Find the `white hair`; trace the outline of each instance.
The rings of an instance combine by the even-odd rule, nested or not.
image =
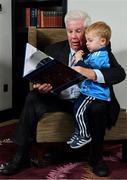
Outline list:
[[[67,23],[68,22],[74,20],[80,20],[84,21],[84,26],[85,28],[89,26],[90,26],[91,22],[91,18],[90,17],[86,12],[79,10],[70,10],[70,12],[69,10],[65,16],[64,20],[65,24],[66,27]]]

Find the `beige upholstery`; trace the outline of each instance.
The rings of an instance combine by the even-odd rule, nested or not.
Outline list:
[[[121,110],[119,116],[119,117],[115,126],[114,127],[113,126],[111,130],[107,130],[106,133],[105,140],[127,140],[127,112],[125,110]]]
[[[37,139],[36,137],[38,144],[43,143],[43,144],[51,142],[66,142],[73,130],[74,124],[73,118],[70,114],[61,112],[57,112],[53,113],[46,113],[38,123],[37,128]],[[46,46],[52,43],[66,39],[66,33],[65,29],[53,28],[41,29],[37,29],[34,27],[30,27],[28,33],[28,42],[35,46],[37,46],[41,51]],[[127,161],[127,115],[126,111],[121,111],[116,125],[111,130],[106,132],[105,139],[106,140],[122,140],[123,150],[123,159]]]
[[[55,112],[51,113],[48,113],[44,115],[43,120],[39,121],[37,128],[37,142],[41,143],[42,142],[66,142],[71,134],[74,128],[74,122],[72,117],[69,113],[59,112]]]
[[[39,48],[40,50],[45,48],[45,47],[49,45],[57,42],[60,41],[67,39],[66,30],[63,28],[41,28],[29,27],[28,30],[28,42],[34,46]]]
[[[37,130],[37,142],[41,143],[42,142],[66,142],[73,130],[74,124],[73,118],[70,114],[61,112],[56,112],[52,113],[46,113],[43,117],[38,123]],[[127,115],[126,111],[122,110],[121,109],[118,120],[115,126],[110,130],[108,130],[106,131],[105,140],[126,140],[127,138]]]

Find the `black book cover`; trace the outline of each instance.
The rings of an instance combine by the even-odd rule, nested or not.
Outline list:
[[[53,92],[59,92],[75,84],[76,84],[85,79],[85,77],[71,68],[62,63],[58,60],[53,58],[42,52],[36,48],[31,45],[32,44],[27,43],[26,48],[25,60],[24,64],[24,68],[23,77],[30,80],[31,82],[36,83],[50,83],[53,87]]]

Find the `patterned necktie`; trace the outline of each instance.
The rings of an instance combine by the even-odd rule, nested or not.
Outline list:
[[[71,67],[72,67],[76,64],[75,53],[72,55],[71,62]]]

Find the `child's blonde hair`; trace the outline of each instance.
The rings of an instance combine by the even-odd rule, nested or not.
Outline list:
[[[110,26],[105,23],[106,22],[99,21],[97,22],[96,22],[91,25],[87,28],[86,28],[85,32],[86,34],[92,31],[93,32],[97,33],[95,34],[101,37],[106,39],[106,46],[109,42],[111,37],[111,30]]]

